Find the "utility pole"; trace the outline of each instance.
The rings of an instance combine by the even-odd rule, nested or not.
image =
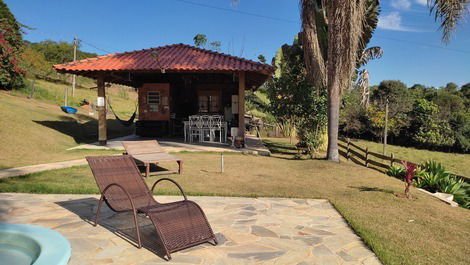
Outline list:
[[[383,155],[386,155],[387,136],[388,134],[388,107],[389,101],[387,97],[386,101],[385,110],[385,121],[384,136],[383,153]]]
[[[73,53],[73,61],[75,62],[77,58],[76,59],[77,55],[78,38],[75,35],[73,43],[74,50]],[[74,95],[76,84],[76,76],[74,73],[72,76],[72,97],[74,97]]]
[[[68,87],[67,85],[65,89],[64,102],[64,106],[68,106]]]

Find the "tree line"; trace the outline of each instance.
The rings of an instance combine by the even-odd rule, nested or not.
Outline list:
[[[393,80],[387,80],[382,82],[377,86],[370,87],[370,101],[369,105],[364,104],[363,97],[363,91],[355,89],[345,94],[342,103],[339,127],[341,133],[346,136],[379,141],[383,141],[385,125],[385,107],[388,101],[388,142],[393,144],[423,148],[434,150],[470,153],[470,147],[470,98],[470,82],[460,87],[454,83],[449,83],[441,88],[429,87],[419,84],[408,87],[401,81]]]

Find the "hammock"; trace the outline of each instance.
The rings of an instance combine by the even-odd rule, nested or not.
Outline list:
[[[75,114],[77,111],[77,109],[69,106],[62,106],[60,107],[62,111],[68,114]]]
[[[133,123],[136,117],[137,109],[137,102],[136,105],[135,110],[131,117],[127,120],[124,120],[118,117],[118,116],[112,107],[112,106],[109,101],[108,99],[108,104],[116,119],[118,121],[124,126],[126,127],[130,127]]]

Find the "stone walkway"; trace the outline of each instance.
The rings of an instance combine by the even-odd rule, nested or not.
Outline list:
[[[144,248],[138,249],[134,246],[135,236],[131,215],[114,213],[105,206],[102,213],[102,220],[97,228],[88,223],[94,218],[98,197],[94,195],[38,195],[2,193],[0,197],[0,222],[34,224],[51,228],[65,235],[72,244],[72,256],[69,265],[106,264],[134,264],[138,265],[163,264],[294,264],[299,265],[322,264],[381,264],[374,254],[366,247],[358,236],[354,234],[340,214],[325,200],[264,198],[196,197],[189,198],[200,204],[204,210],[219,241],[218,247],[207,244],[197,246],[172,254],[173,259],[169,262],[162,259],[162,252],[156,240],[156,235],[147,218],[140,218]],[[180,197],[158,196],[158,200],[164,202],[180,199]]]
[[[5,169],[0,170],[0,179],[10,177],[24,175],[43,171],[50,170],[65,168],[87,164],[86,159],[76,159],[78,160],[73,160],[60,162],[56,162],[43,164],[34,165],[21,167]]]

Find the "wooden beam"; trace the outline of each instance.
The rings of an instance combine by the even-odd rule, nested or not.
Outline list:
[[[246,81],[245,72],[243,72],[245,71],[239,72],[239,89],[238,93],[239,97],[238,102],[238,129],[239,127],[238,136],[245,138],[245,134],[245,117],[244,119],[245,113],[245,93]]]
[[[98,94],[97,104],[98,114],[98,137],[99,145],[106,145],[107,143],[107,134],[106,113],[106,98],[105,87],[104,76],[105,75],[101,74],[97,77],[97,88]]]

